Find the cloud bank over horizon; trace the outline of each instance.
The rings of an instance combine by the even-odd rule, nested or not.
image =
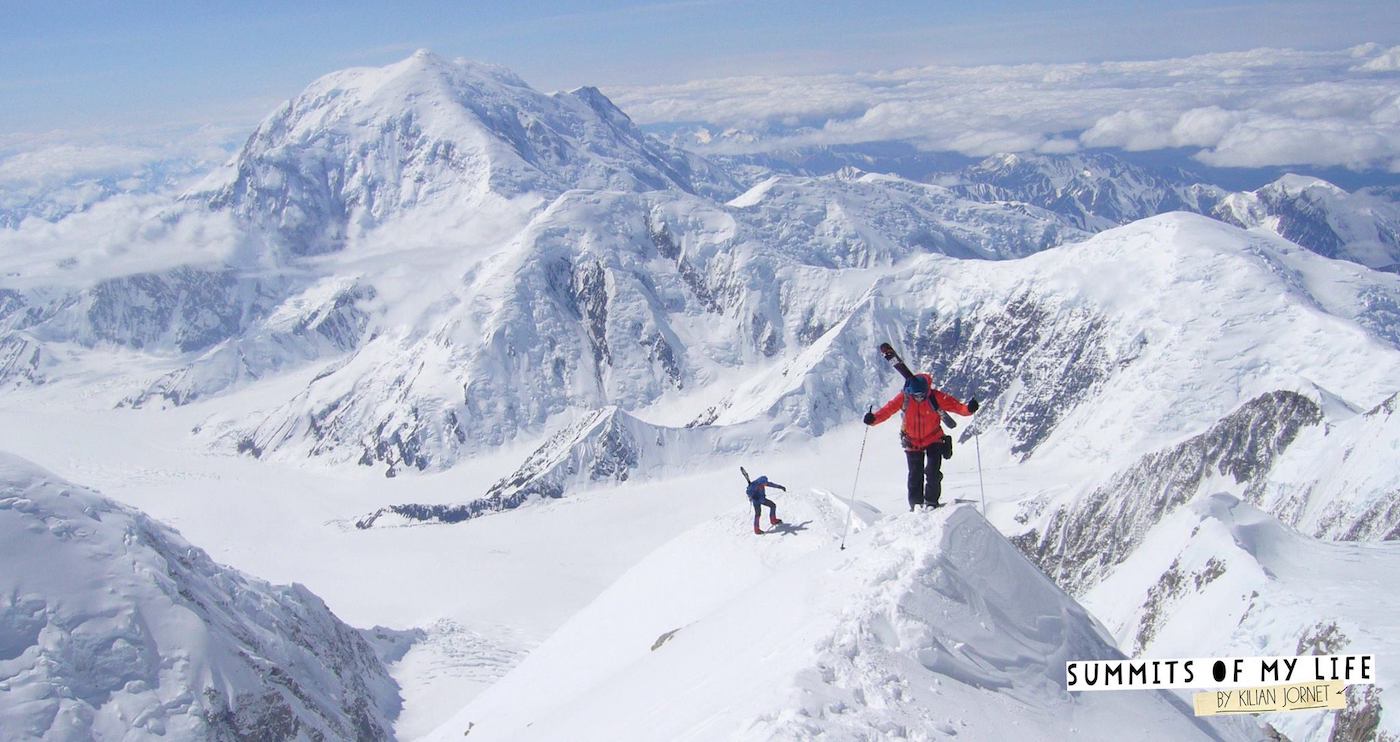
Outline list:
[[[677,142],[703,153],[732,154],[881,141],[905,141],[928,151],[948,151],[976,157],[1005,152],[1067,153],[1087,148],[1121,148],[1130,152],[1189,147],[1201,163],[1217,167],[1311,166],[1400,172],[1400,48],[1367,44],[1340,51],[1261,49],[1150,61],[911,68],[885,72],[799,76],[750,76],[605,90],[622,109],[642,124],[675,127],[684,135]]]
[[[703,154],[741,154],[819,146],[898,141],[926,150],[978,157],[1006,152],[1068,153],[1104,147],[1137,152],[1184,149],[1206,166],[1242,168],[1317,167],[1400,174],[1400,46],[1364,45],[1333,51],[1262,49],[1147,61],[914,67],[889,71],[786,76],[762,75],[697,80],[678,84],[605,88],[604,92],[635,121],[673,134],[675,143]],[[87,207],[118,192],[147,192],[178,187],[223,161],[253,128],[247,123],[214,121],[198,126],[59,131],[0,135],[0,226],[15,227],[24,213],[54,218]]]

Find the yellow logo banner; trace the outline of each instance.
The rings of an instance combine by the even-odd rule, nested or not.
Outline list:
[[[1241,688],[1195,693],[1193,699],[1196,716],[1205,716],[1221,714],[1254,713],[1324,709],[1342,709],[1346,707],[1345,684],[1340,681],[1330,681],[1250,688]]]

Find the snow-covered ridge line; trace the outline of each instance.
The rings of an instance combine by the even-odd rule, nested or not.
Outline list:
[[[728,516],[703,523],[642,560],[499,682],[435,732],[431,739],[459,739],[464,730],[481,739],[631,739],[641,723],[648,738],[773,739],[912,737],[935,733],[980,739],[1060,739],[1067,738],[1218,739],[1225,732],[1199,722],[1168,695],[1147,693],[1069,697],[1063,686],[1065,660],[1121,657],[1101,627],[970,507],[884,517],[858,530],[845,551],[835,549],[845,513],[832,497],[788,498],[786,519],[803,525],[803,540],[751,536]]]
[[[362,529],[419,522],[454,523],[519,507],[533,500],[561,498],[573,487],[625,482],[639,471],[655,475],[660,471],[672,471],[709,454],[717,437],[712,430],[658,426],[641,421],[616,407],[609,407],[587,415],[554,435],[527,457],[516,471],[495,483],[482,497],[463,504],[447,505],[399,504],[380,509],[357,520],[355,526]]]
[[[400,705],[397,686],[360,633],[338,620],[320,599],[301,586],[275,586],[216,563],[169,528],[134,510],[64,481],[16,457],[0,453],[0,622],[0,727],[8,738],[129,738],[282,739],[305,738],[388,740]]]

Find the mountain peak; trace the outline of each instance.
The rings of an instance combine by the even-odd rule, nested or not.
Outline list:
[[[1259,190],[1277,190],[1287,195],[1297,195],[1303,192],[1316,189],[1341,196],[1348,195],[1346,191],[1333,183],[1320,178],[1291,173],[1287,173]]]
[[[401,74],[426,73],[444,75],[454,77],[468,77],[483,78],[497,83],[518,87],[528,87],[527,83],[509,68],[499,65],[458,57],[450,59],[427,49],[419,49],[405,59],[384,69],[389,70],[398,70]]]
[[[321,77],[263,121],[233,162],[190,195],[217,209],[227,209],[277,235],[290,254],[305,255],[337,251],[354,235],[430,202],[457,210],[492,197],[511,199],[528,194],[548,199],[570,189],[632,191],[674,190],[728,197],[738,190],[728,176],[701,159],[650,138],[596,88],[585,87],[568,94],[541,94],[505,67],[459,59],[449,60],[424,49],[386,67],[347,69]]]

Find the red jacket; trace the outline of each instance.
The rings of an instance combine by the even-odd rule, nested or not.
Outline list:
[[[928,400],[916,401],[901,391],[875,413],[875,423],[878,424],[890,418],[897,411],[903,408],[902,440],[907,451],[921,450],[944,439],[939,412]],[[942,391],[933,388],[929,374],[918,374],[928,382],[933,400],[936,400],[939,409],[965,416],[972,414],[962,402]]]

